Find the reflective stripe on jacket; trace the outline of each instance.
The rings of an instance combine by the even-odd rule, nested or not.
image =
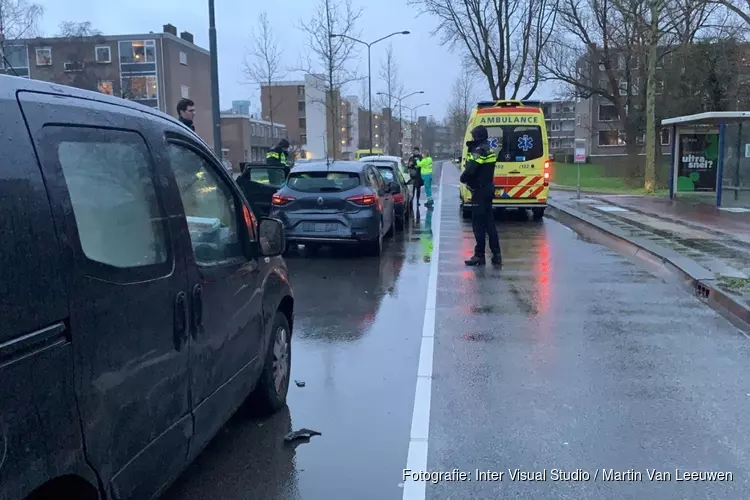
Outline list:
[[[432,158],[428,156],[422,159],[417,162],[417,166],[421,169],[421,175],[427,175],[432,174],[433,170],[432,165]]]
[[[277,161],[281,163],[282,164],[286,164],[286,156],[283,152],[281,153],[274,151],[270,151],[270,152],[266,154],[266,158],[267,162],[270,161]]]

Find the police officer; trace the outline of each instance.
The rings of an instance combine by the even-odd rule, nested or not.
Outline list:
[[[493,255],[491,260],[492,264],[502,265],[501,251],[492,211],[492,203],[494,196],[494,185],[493,181],[496,158],[495,154],[490,152],[487,129],[480,125],[471,130],[472,140],[467,142],[468,153],[464,170],[459,180],[465,184],[471,192],[474,205],[472,212],[472,226],[476,241],[474,255],[470,259],[465,261],[466,266],[480,266],[485,265],[485,236],[489,235],[489,246]]]
[[[288,149],[290,145],[289,141],[285,137],[279,141],[276,147],[275,147],[268,152],[266,156],[266,163],[269,165],[276,165],[285,166],[287,165]]]

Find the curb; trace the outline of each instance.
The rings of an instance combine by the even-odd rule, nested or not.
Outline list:
[[[657,245],[648,240],[627,235],[618,228],[610,226],[570,207],[565,206],[553,200],[548,200],[548,215],[552,218],[596,242],[628,257],[645,261],[652,267],[661,272],[662,277],[672,276],[687,290],[716,310],[723,313],[736,326],[745,332],[750,331],[750,306],[741,303],[717,286],[715,275],[694,261],[681,255],[674,250]]]
[[[602,196],[611,196],[610,194],[604,193],[595,193],[595,198],[604,203],[622,208],[639,214],[656,218],[668,222],[684,226],[691,229],[713,234],[713,235],[727,237],[731,240],[743,245],[747,243],[735,239],[730,233],[719,231],[708,226],[689,221],[682,220],[677,218],[660,215],[633,207],[629,205],[616,202],[609,199],[601,199]]]

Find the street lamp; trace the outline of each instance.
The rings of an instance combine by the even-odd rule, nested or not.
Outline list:
[[[403,158],[403,138],[402,115],[402,103],[403,99],[419,94],[424,94],[424,91],[416,91],[409,94],[398,97],[387,93],[379,92],[375,95],[384,95],[393,99],[397,100],[399,108],[399,122],[400,144],[400,153]]]
[[[223,155],[221,131],[219,91],[218,73],[217,50],[217,41],[215,19],[214,0],[208,0],[209,16],[209,35],[211,68],[211,85],[213,125],[214,149],[217,155],[223,164],[224,159]]]
[[[368,98],[369,130],[370,153],[372,156],[373,140],[372,96],[371,87],[371,48],[374,44],[396,35],[406,35],[410,34],[410,31],[402,31],[398,32],[395,32],[369,43],[343,34],[330,34],[330,38],[334,38],[338,37],[348,39],[354,42],[362,44],[366,46],[368,51]]]
[[[430,105],[430,103],[423,103],[413,107],[403,106],[405,108],[411,112],[412,121],[416,126],[417,131],[419,131],[419,127],[417,121],[417,110],[421,107]],[[417,142],[416,139],[415,142]]]

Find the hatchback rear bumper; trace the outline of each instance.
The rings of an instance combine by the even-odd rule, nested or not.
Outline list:
[[[353,243],[376,240],[379,236],[380,230],[380,215],[375,209],[365,209],[357,212],[347,213],[286,213],[282,210],[276,210],[272,216],[281,220],[285,227],[286,241],[293,243],[317,242],[322,243]]]

